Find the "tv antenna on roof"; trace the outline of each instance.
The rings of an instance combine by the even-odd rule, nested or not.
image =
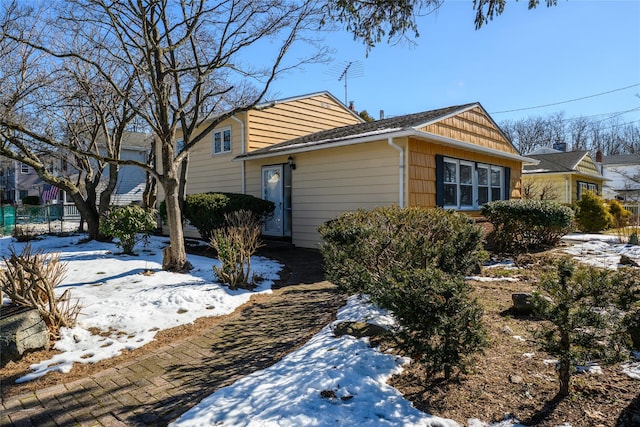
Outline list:
[[[344,62],[341,64],[337,64],[332,67],[331,73],[338,77],[338,81],[344,80],[345,105],[348,105],[348,78],[362,77],[364,73],[361,61],[350,61],[348,62]]]

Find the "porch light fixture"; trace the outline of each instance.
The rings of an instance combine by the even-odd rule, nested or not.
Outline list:
[[[289,156],[288,159],[288,163],[287,163],[289,167],[293,170],[297,169],[296,168],[296,165],[292,156]]]

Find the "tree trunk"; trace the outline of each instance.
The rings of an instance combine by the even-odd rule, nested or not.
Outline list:
[[[177,180],[169,178],[162,181],[163,187],[165,194],[165,202],[167,214],[167,224],[169,228],[170,245],[163,250],[163,270],[178,272],[185,272],[190,270],[193,266],[187,260],[185,247],[180,206],[179,204]]]
[[[112,163],[108,165],[109,171],[108,169],[109,174],[106,188],[104,188],[100,194],[99,198],[98,213],[101,215],[106,213],[110,207],[111,203],[111,197],[116,187],[120,166]]]
[[[569,332],[565,330],[560,330],[560,339],[561,353],[559,367],[559,395],[563,397],[568,396],[570,391],[571,365],[571,357],[569,356],[571,348],[570,337]]]
[[[94,203],[84,200],[79,193],[73,193],[69,195],[73,201],[81,215],[82,219],[86,222],[87,226],[88,240],[104,240],[103,236],[99,233],[99,221],[100,217]]]

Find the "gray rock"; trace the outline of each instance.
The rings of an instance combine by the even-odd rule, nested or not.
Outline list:
[[[626,255],[622,254],[620,258],[620,262],[618,262],[622,265],[637,267],[639,266],[637,262],[636,262],[632,259]]]
[[[532,295],[528,293],[513,293],[512,298],[513,304],[512,311],[517,314],[530,314],[533,312],[532,299]]]
[[[4,367],[9,361],[15,361],[20,359],[25,352],[40,349],[49,349],[49,331],[44,321],[36,309],[20,307],[3,307],[3,311],[0,317],[0,367]]]
[[[357,338],[377,336],[386,334],[387,330],[382,327],[372,324],[364,322],[357,322],[348,321],[344,322],[341,322],[335,325],[333,331],[335,336],[337,337],[345,335],[350,335]]]
[[[509,377],[510,382],[514,384],[519,384],[524,382],[523,378],[519,375],[515,374],[511,374]]]

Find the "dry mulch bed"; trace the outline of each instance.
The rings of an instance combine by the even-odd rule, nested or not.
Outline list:
[[[453,419],[465,426],[468,418],[476,418],[486,422],[503,420],[513,416],[526,425],[552,427],[569,424],[573,427],[589,427],[640,426],[640,381],[633,379],[621,372],[620,364],[603,368],[603,374],[579,374],[572,377],[572,394],[567,398],[557,399],[558,381],[554,365],[545,364],[543,360],[554,359],[551,355],[540,352],[533,341],[532,332],[539,322],[531,317],[514,315],[510,309],[512,305],[511,294],[517,292],[529,292],[533,290],[533,282],[524,276],[520,281],[473,282],[476,296],[485,310],[484,320],[488,330],[490,343],[483,356],[479,357],[469,373],[453,383],[445,384],[439,379],[426,380],[419,366],[411,363],[400,375],[393,377],[390,383],[399,390],[420,409],[432,414]]]

